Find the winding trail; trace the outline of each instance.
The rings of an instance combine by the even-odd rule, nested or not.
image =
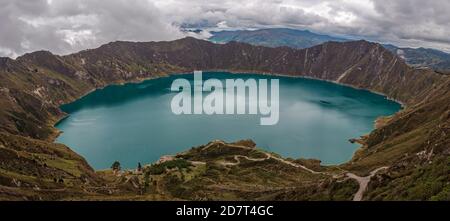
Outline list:
[[[264,158],[252,158],[245,156],[239,155],[235,155],[234,158],[237,162],[223,162],[220,164],[224,165],[233,166],[240,164],[240,162],[239,158],[243,158],[248,160],[251,161],[262,161],[270,159],[273,159],[283,163],[297,168],[301,168],[313,174],[332,175],[328,173],[315,171],[304,166],[300,164],[294,163],[279,157],[273,155],[273,154],[261,151],[267,156]],[[205,150],[209,148],[214,145],[220,144],[232,147],[250,150],[255,150],[255,148],[253,148],[241,145],[232,144],[228,144],[224,142],[219,140],[216,140],[211,143],[202,149]]]
[[[369,176],[363,177],[358,176],[352,173],[346,173],[346,176],[350,178],[355,179],[359,184],[359,188],[355,195],[354,196],[353,201],[361,201],[363,197],[365,191],[366,191],[368,184],[373,176],[375,176],[378,171],[386,169],[389,167],[382,167],[372,171]]]
[[[233,159],[237,162],[220,162],[221,165],[228,166],[235,166],[241,164],[240,157],[250,161],[262,161],[270,159],[273,159],[283,163],[297,168],[301,168],[313,174],[316,174],[332,176],[334,178],[338,178],[341,176],[338,174],[333,174],[325,172],[321,172],[315,171],[304,166],[284,159],[273,155],[273,154],[267,152],[261,151],[267,156],[264,158],[251,158],[246,156],[240,155],[235,155]],[[372,171],[369,176],[361,177],[349,172],[345,173],[346,177],[353,179],[357,181],[359,185],[359,189],[358,190],[353,197],[353,201],[361,201],[369,183],[372,177],[376,175],[380,170],[388,169],[388,167],[384,166],[386,167],[381,167]],[[215,145],[220,144],[232,147],[250,150],[255,150],[255,148],[234,144],[229,144],[219,140],[213,141],[202,149],[205,150]]]
[[[234,159],[236,162],[220,162],[221,165],[226,166],[235,166],[240,164],[241,163],[239,159],[239,158],[243,158],[250,161],[259,162],[264,161],[270,158],[270,156],[268,156],[265,158],[252,158],[245,156],[240,155],[236,155],[235,154]]]

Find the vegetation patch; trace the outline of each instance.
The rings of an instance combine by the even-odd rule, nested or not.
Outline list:
[[[145,173],[147,173],[151,175],[159,175],[163,173],[168,169],[170,170],[171,169],[178,168],[179,170],[184,169],[184,168],[189,169],[190,166],[192,166],[192,163],[188,162],[187,160],[181,159],[176,159],[174,160],[168,161],[158,164],[154,164],[150,166],[145,169]]]

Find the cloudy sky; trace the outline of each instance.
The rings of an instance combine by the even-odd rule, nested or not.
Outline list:
[[[450,0],[342,0],[183,0],[12,0],[0,0],[0,56],[15,57],[24,53],[36,50],[49,50],[57,54],[66,54],[84,49],[96,47],[108,42],[118,40],[142,41],[171,40],[183,37],[187,34],[181,31],[179,27],[198,27],[210,30],[259,28],[268,27],[287,27],[310,30],[321,33],[344,36],[351,36],[384,43],[391,43],[401,46],[434,48],[450,52]],[[197,37],[208,36],[206,32]]]

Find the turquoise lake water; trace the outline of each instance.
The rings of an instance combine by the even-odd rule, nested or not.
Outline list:
[[[300,158],[313,158],[321,160],[323,164],[338,164],[349,160],[359,145],[351,144],[348,140],[369,133],[374,127],[374,121],[377,117],[390,115],[398,111],[401,107],[398,103],[388,100],[383,96],[366,91],[322,81],[309,79],[247,74],[211,73],[203,73],[203,79],[216,78],[221,80],[233,78],[279,79],[280,89],[279,93],[280,111],[278,124],[271,126],[260,126],[260,115],[174,115],[171,110],[171,100],[177,93],[170,90],[172,81],[177,78],[184,78],[193,81],[193,75],[176,75],[142,82],[111,86],[95,91],[71,104],[63,105],[62,109],[71,115],[55,126],[63,132],[56,141],[65,144],[85,158],[96,169],[109,168],[114,161],[119,161],[123,168],[135,168],[139,162],[144,164],[154,162],[164,155],[174,154],[216,139],[224,140],[229,142],[245,139],[253,139],[258,147],[277,153],[285,157]]]

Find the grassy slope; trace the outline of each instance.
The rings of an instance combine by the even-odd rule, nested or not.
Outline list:
[[[233,144],[219,143],[212,143],[194,148],[182,153],[178,154],[174,160],[145,166],[142,172],[129,171],[120,175],[114,174],[110,171],[101,172],[102,176],[122,186],[127,185],[138,193],[140,199],[148,199],[157,196],[164,196],[168,198],[183,200],[350,200],[358,185],[352,180],[333,179],[331,175],[315,174],[292,166],[274,159],[269,159],[261,161],[254,161],[241,158],[239,163],[235,165],[227,165],[226,162],[236,163],[234,156],[238,155],[256,159],[263,158],[265,152],[251,145],[249,141],[242,141],[239,145],[248,145],[249,149],[236,148]],[[119,194],[119,198],[125,195]]]

